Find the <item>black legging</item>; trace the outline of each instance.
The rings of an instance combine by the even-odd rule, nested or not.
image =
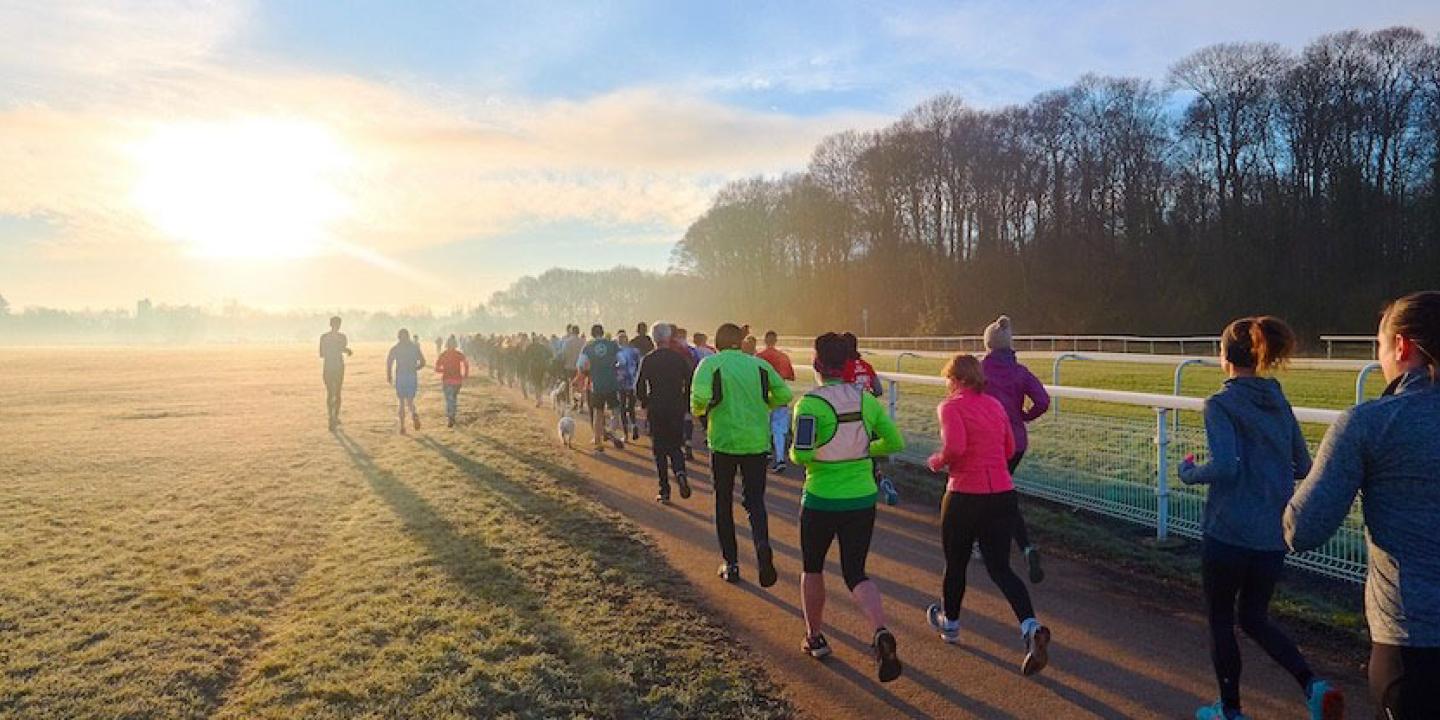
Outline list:
[[[947,619],[957,620],[966,588],[966,575],[972,547],[977,541],[989,575],[1005,596],[1017,618],[1021,622],[1034,617],[1034,610],[1027,588],[1009,566],[1009,546],[1018,512],[1017,494],[1013,491],[991,494],[971,494],[948,492],[942,502],[942,541],[946,562],[943,583],[943,604]]]
[[[1368,670],[1371,694],[1377,705],[1377,718],[1384,720],[1416,720],[1440,717],[1440,647],[1405,647],[1374,643]]]
[[[1031,546],[1028,529],[1022,514],[1019,510],[1017,505],[1014,532],[1015,541],[1018,548],[1023,551]],[[1019,451],[1008,460],[1008,470],[1012,477],[1023,459],[1024,451]]]
[[[747,511],[754,546],[761,561],[771,551],[768,536],[768,516],[765,504],[766,472],[767,454],[734,455],[712,451],[711,460],[712,478],[715,497],[715,520],[717,535],[723,558],[730,564],[736,564],[738,553],[733,514],[735,480],[737,473],[742,477],[742,505]]]
[[[1240,710],[1239,681],[1243,664],[1235,631],[1238,604],[1238,624],[1266,653],[1294,677],[1305,691],[1314,675],[1296,646],[1269,618],[1268,609],[1277,582],[1282,570],[1286,553],[1282,551],[1258,551],[1227,544],[1207,537],[1203,542],[1202,575],[1209,620],[1212,658],[1222,701],[1226,707]]]
[[[840,559],[844,580],[850,591],[867,579],[865,568],[876,518],[876,509],[872,506],[861,510],[826,511],[803,507],[800,516],[800,540],[804,573],[822,573],[832,540],[838,537]]]

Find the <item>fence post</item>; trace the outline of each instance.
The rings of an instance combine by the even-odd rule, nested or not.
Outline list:
[[[892,379],[888,381],[888,408],[890,417],[892,421],[896,421],[898,414],[898,382]]]
[[[1168,423],[1168,409],[1157,408],[1157,421],[1155,442],[1157,449],[1157,460],[1156,493],[1157,505],[1156,540],[1164,542],[1168,536],[1169,495],[1168,450],[1170,442]]]
[[[1365,401],[1365,386],[1369,375],[1375,370],[1381,368],[1380,363],[1373,362],[1366,365],[1358,372],[1355,387],[1355,404],[1357,405]]]

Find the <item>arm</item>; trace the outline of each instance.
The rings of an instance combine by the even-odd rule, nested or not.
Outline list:
[[[386,364],[386,372],[387,384],[393,384],[393,371],[396,364],[396,359],[393,347],[387,355]]]
[[[637,403],[643,408],[648,408],[649,386],[649,375],[647,369],[646,357],[641,359],[636,377],[635,391]]]
[[[342,334],[340,335],[342,350],[346,356],[354,355],[352,351],[348,346],[348,337]]]
[[[1207,484],[1220,484],[1234,479],[1239,470],[1238,447],[1235,427],[1227,413],[1216,403],[1207,400],[1204,407],[1204,417],[1210,460],[1206,464],[1197,466],[1183,465],[1179,468],[1179,477],[1186,485]]]
[[[1299,424],[1294,418],[1292,413],[1292,462],[1294,469],[1294,476],[1297,480],[1304,479],[1309,473],[1313,465],[1307,444]]]
[[[818,428],[818,418],[820,413],[828,411],[828,406],[808,396],[802,398],[797,404],[793,414],[791,428],[792,437],[798,437],[797,430],[801,416],[814,418]],[[815,448],[802,449],[797,445],[792,445],[790,452],[790,458],[793,463],[803,466],[807,466],[814,462]],[[815,442],[819,442],[818,436]]]
[[[462,370],[462,379],[467,379],[470,371],[470,366],[467,358],[461,353],[460,359]]]
[[[428,364],[424,356],[422,351],[419,350],[417,345],[417,361],[415,369],[418,371],[424,369]]]
[[[1016,442],[1013,429],[1007,417],[1004,417],[1003,423],[1005,438],[1004,442],[1005,446],[1005,457],[1008,459],[1014,457],[1017,449]]]
[[[1283,520],[1286,542],[1294,552],[1301,552],[1319,547],[1340,527],[1349,513],[1365,476],[1364,441],[1359,428],[1354,424],[1352,411],[1347,411],[1327,433],[1319,451],[1314,467],[1300,485],[1287,507]]]
[[[870,444],[870,457],[883,457],[895,454],[903,450],[905,445],[903,436],[895,422],[891,419],[885,406],[876,399],[862,395],[862,412],[867,427],[874,438]]]
[[[690,383],[690,401],[692,414],[697,417],[704,415],[708,412],[712,401],[712,391],[713,377],[716,371],[715,364],[710,358],[705,358],[695,370]]]
[[[939,420],[941,439],[941,448],[930,456],[928,463],[931,470],[938,472],[964,454],[968,438],[965,431],[964,423],[959,410],[955,405],[943,401],[937,410]]]
[[[318,352],[319,357],[323,358],[325,354],[325,337],[326,336],[322,335],[319,341],[319,345]]]
[[[1035,375],[1027,371],[1024,393],[1030,400],[1030,407],[1022,412],[1022,421],[1028,423],[1039,418],[1047,412],[1050,406],[1050,398],[1043,385]]]
[[[761,361],[760,365],[769,378],[769,395],[767,402],[770,408],[774,409],[789,404],[793,397],[793,393],[787,382],[780,375],[770,363]]]

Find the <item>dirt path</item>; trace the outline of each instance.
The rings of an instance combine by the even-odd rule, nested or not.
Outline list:
[[[942,644],[924,621],[924,608],[938,597],[942,561],[934,509],[904,504],[882,508],[867,570],[879,584],[906,668],[903,678],[885,686],[876,681],[868,646],[871,632],[841,583],[837,556],[833,548],[826,577],[831,598],[826,609],[827,632],[837,652],[821,663],[798,652],[803,633],[797,577],[800,569],[797,524],[800,482],[798,470],[768,480],[767,505],[781,583],[766,590],[757,585],[743,509],[737,507],[743,582],[730,586],[713,575],[720,559],[712,525],[714,498],[703,453],[691,467],[695,495],[668,507],[656,504],[654,472],[648,444],[642,443],[598,456],[577,449],[571,458],[589,479],[592,495],[641,524],[737,637],[761,656],[797,706],[814,718],[973,717],[1000,720],[1008,718],[1187,718],[1216,695],[1209,663],[1205,625],[1197,605],[1182,608],[1150,602],[1114,579],[1091,572],[1085,564],[1049,559],[1045,582],[1031,589],[1039,614],[1054,632],[1051,668],[1036,679],[1026,679],[1017,672],[1023,646],[1011,612],[978,563],[972,563],[959,647]],[[1247,663],[1244,679],[1245,711],[1255,717],[1302,718],[1301,694],[1293,681],[1248,640],[1241,643]],[[1318,667],[1344,686],[1352,719],[1371,716],[1358,668]],[[554,428],[554,414],[520,402],[516,403],[546,428]]]

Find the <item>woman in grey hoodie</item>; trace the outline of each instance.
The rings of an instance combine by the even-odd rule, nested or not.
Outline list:
[[[1285,538],[1297,553],[1323,545],[1350,513],[1357,493],[1361,494],[1367,541],[1366,615],[1372,642],[1369,676],[1370,691],[1384,719],[1440,718],[1440,393],[1440,291],[1413,292],[1391,303],[1382,315],[1378,332],[1378,358],[1388,385],[1382,397],[1348,409],[1325,436],[1314,468],[1294,495],[1285,514]]]
[[[1223,388],[1205,401],[1204,414],[1210,461],[1198,466],[1190,456],[1179,466],[1180,479],[1187,484],[1209,485],[1204,515],[1202,572],[1211,636],[1211,653],[1220,692],[1220,701],[1197,710],[1196,720],[1232,720],[1242,718],[1239,685],[1242,663],[1235,629],[1237,617],[1240,627],[1300,684],[1312,720],[1339,720],[1344,698],[1325,681],[1317,679],[1294,643],[1268,617],[1269,604],[1288,553],[1281,520],[1297,479],[1305,476],[1311,465],[1307,445],[1278,381],[1258,375],[1283,365],[1295,347],[1295,334],[1279,319],[1267,316],[1238,319],[1226,327],[1221,339],[1221,364],[1228,377]]]

